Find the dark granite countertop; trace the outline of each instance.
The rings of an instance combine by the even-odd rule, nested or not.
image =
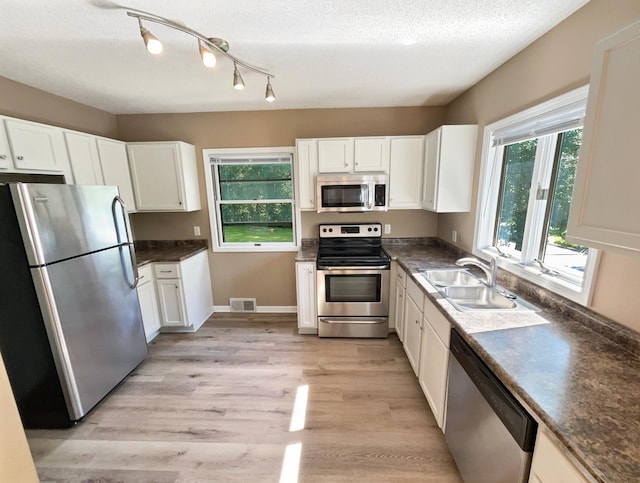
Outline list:
[[[134,244],[135,248],[137,263],[138,267],[153,262],[179,262],[194,255],[203,251],[207,250],[207,240],[136,240]]]
[[[570,307],[571,303],[550,300],[541,288],[517,291],[520,282],[514,282],[506,272],[500,270],[498,282],[541,308],[541,312],[503,313],[460,312],[454,309],[435,288],[414,273],[422,269],[453,265],[459,254],[443,249],[439,244],[385,244],[385,248],[423,289],[426,295],[462,334],[467,341],[513,394],[531,410],[538,421],[542,422],[596,481],[618,482],[640,481],[640,355],[637,332],[627,331],[608,320],[594,321],[598,316],[579,306]]]

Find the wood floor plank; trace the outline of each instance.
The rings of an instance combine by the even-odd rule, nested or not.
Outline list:
[[[395,334],[386,339],[321,339],[297,334],[295,314],[215,314],[196,334],[160,334],[150,345],[147,359],[79,424],[68,430],[28,430],[27,435],[41,480],[47,482],[114,481],[195,482],[271,482],[286,481],[313,482],[460,482],[460,477],[400,343]],[[292,415],[297,407],[305,420],[292,427]]]

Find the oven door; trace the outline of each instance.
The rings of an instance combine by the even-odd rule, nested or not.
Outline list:
[[[363,317],[389,317],[389,289],[390,271],[386,269],[375,269],[364,267],[345,268],[322,269],[317,271],[318,316]]]

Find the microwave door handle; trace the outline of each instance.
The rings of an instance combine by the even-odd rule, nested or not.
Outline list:
[[[367,208],[368,210],[372,210],[374,205],[375,191],[374,187],[372,184],[368,184],[367,187],[367,195],[368,201]]]

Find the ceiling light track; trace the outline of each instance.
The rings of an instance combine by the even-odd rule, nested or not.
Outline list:
[[[229,53],[229,43],[222,39],[206,37],[198,32],[171,20],[147,12],[137,11],[127,11],[127,15],[138,20],[141,35],[149,52],[155,55],[161,54],[163,48],[162,43],[147,29],[142,24],[142,20],[162,25],[182,32],[194,37],[198,40],[198,46],[200,55],[204,64],[208,67],[213,67],[216,63],[216,59],[215,54],[219,54],[231,60],[234,64],[234,77],[233,84],[234,88],[240,90],[244,88],[244,82],[237,67],[239,67],[266,77],[267,83],[265,100],[272,103],[275,98],[270,80],[275,78],[275,76],[266,71],[245,62]]]

